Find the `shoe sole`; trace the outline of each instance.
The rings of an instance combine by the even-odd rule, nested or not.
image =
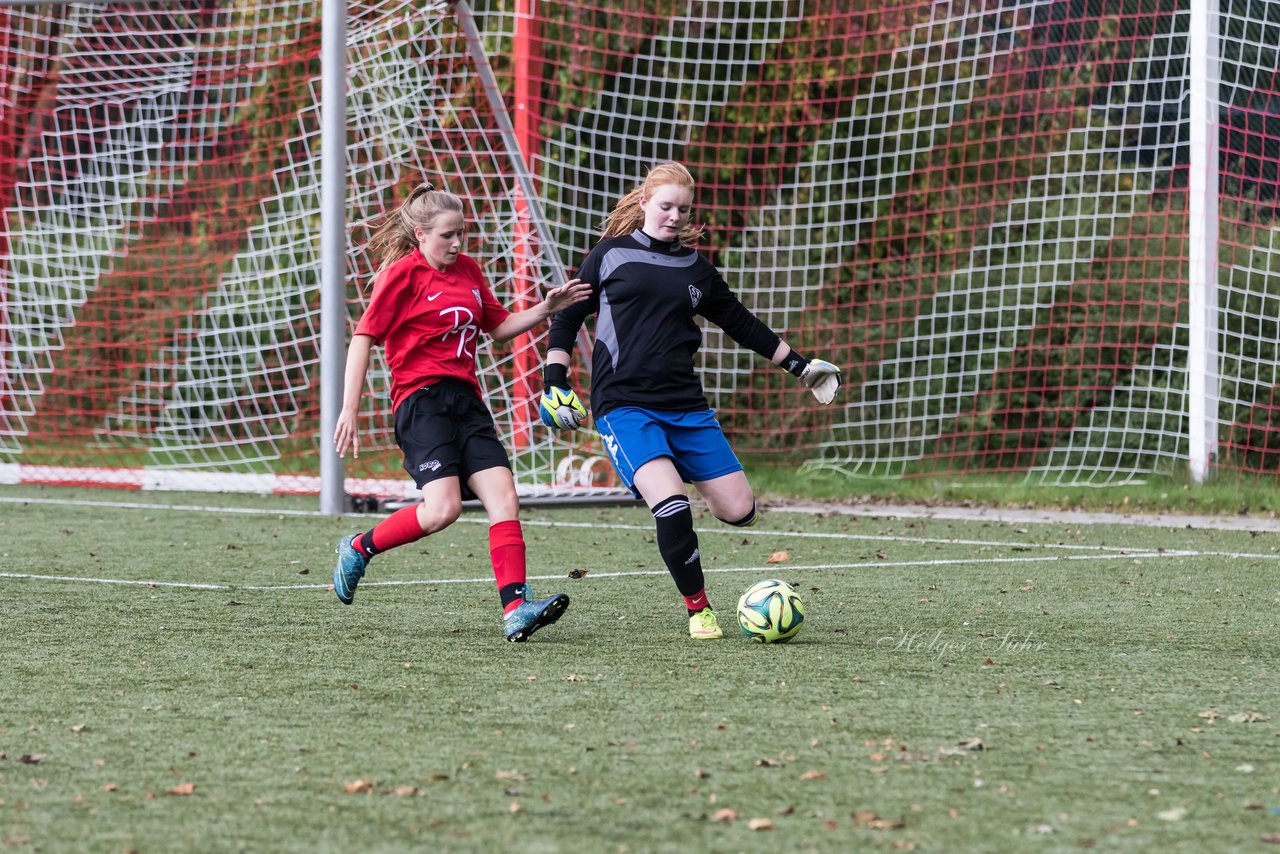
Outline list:
[[[523,643],[539,628],[555,623],[567,609],[570,603],[569,597],[565,594],[558,594],[542,612],[534,623],[526,629],[515,632],[506,638],[508,642]]]

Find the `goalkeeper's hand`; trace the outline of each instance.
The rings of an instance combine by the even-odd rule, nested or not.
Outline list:
[[[841,383],[840,368],[834,364],[821,359],[808,359],[792,351],[784,361],[783,366],[800,380],[803,385],[809,389],[820,404],[827,405],[832,402]]]
[[[569,384],[567,366],[559,364],[547,363],[544,373],[544,392],[541,398],[539,410],[542,422],[549,428],[559,430],[575,430],[584,425],[587,419],[587,410]]]
[[[575,430],[584,425],[587,419],[587,411],[576,394],[571,388],[557,387],[547,387],[541,398],[539,410],[542,422],[551,429],[568,430]]]
[[[799,377],[801,383],[809,389],[820,404],[827,405],[831,403],[841,382],[840,368],[832,363],[819,359],[812,359],[804,368]]]

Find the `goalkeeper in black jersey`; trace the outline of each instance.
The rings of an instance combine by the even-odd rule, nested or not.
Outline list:
[[[591,396],[597,430],[623,483],[648,505],[655,519],[659,551],[687,605],[690,636],[699,640],[723,636],[705,592],[697,538],[684,483],[693,483],[715,517],[734,526],[749,526],[757,520],[753,492],[705,397],[693,363],[703,337],[694,317],[700,315],[719,326],[734,340],[795,374],[823,405],[832,402],[840,381],[839,368],[829,362],[801,357],[741,303],[712,264],[690,247],[702,234],[690,221],[694,182],[686,167],[672,162],[655,165],[641,185],[618,201],[604,224],[604,236],[580,266],[577,278],[592,285],[591,298],[560,311],[551,324],[540,416],[549,427],[573,430],[585,423],[587,412],[567,381],[569,358],[579,329],[590,314],[596,314]]]

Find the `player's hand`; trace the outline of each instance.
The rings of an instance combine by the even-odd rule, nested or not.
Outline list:
[[[575,278],[558,287],[552,289],[547,292],[544,301],[548,316],[553,315],[557,313],[570,305],[580,302],[589,298],[591,293],[591,285]]]
[[[800,382],[809,389],[820,404],[827,405],[831,403],[841,382],[840,368],[832,363],[819,359],[811,359],[799,375]]]
[[[339,417],[335,428],[334,439],[335,450],[339,457],[343,457],[349,448],[352,452],[354,458],[358,458],[358,452],[359,448],[357,422],[357,413],[342,412]]]
[[[548,428],[560,430],[576,430],[587,422],[587,410],[574,391],[570,388],[552,386],[547,388],[541,398],[539,409],[541,420]]]

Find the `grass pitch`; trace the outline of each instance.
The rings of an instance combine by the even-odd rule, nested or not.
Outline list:
[[[710,594],[729,633],[722,642],[689,641],[682,604],[659,561],[648,513],[637,507],[525,510],[534,590],[567,592],[574,602],[563,619],[522,646],[503,643],[482,517],[470,514],[444,533],[376,558],[351,607],[341,606],[327,588],[336,540],[374,520],[313,516],[314,499],[141,495],[0,487],[0,659],[0,846],[17,851],[753,851],[1253,850],[1280,837],[1280,680],[1275,668],[1280,580],[1276,535],[1201,530],[873,519],[767,512],[758,529],[729,529],[703,514],[698,523]],[[759,647],[734,634],[733,603],[750,582],[775,575],[801,585],[808,621],[793,644]]]

